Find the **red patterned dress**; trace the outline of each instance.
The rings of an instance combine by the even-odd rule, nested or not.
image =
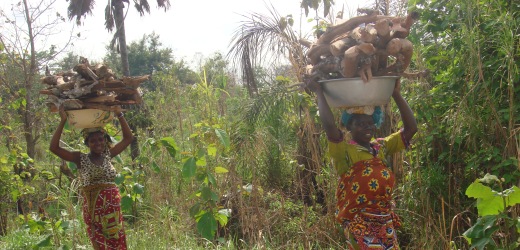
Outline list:
[[[95,250],[127,250],[126,239],[123,224],[123,218],[120,206],[121,198],[118,187],[113,183],[117,173],[110,161],[110,155],[108,149],[103,155],[103,164],[99,166],[93,163],[90,159],[88,154],[81,154],[81,161],[78,169],[80,178],[83,186],[82,190],[83,204],[83,217],[87,227],[87,231],[92,244]]]
[[[336,194],[337,201],[336,208],[336,220],[343,225],[348,247],[353,250],[355,245],[360,249],[399,249],[395,228],[399,226],[399,220],[392,210],[392,193],[395,183],[395,177],[386,161],[386,157],[405,149],[407,144],[399,131],[387,137],[375,140],[371,144],[373,154],[366,148],[353,141],[347,142],[342,139],[336,142],[329,140],[329,152],[337,172],[340,177]]]

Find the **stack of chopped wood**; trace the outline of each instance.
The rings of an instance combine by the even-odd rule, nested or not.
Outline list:
[[[316,79],[320,79],[361,77],[367,83],[373,76],[398,75],[403,75],[411,61],[413,50],[413,44],[405,38],[409,35],[411,26],[419,17],[418,12],[411,12],[407,17],[395,17],[378,15],[378,11],[366,9],[359,9],[358,12],[364,14],[339,23],[329,28],[314,42],[300,40],[301,44],[309,48],[307,54],[308,64],[305,72],[306,76]]]
[[[63,105],[65,110],[90,109],[97,109],[109,111],[114,111],[114,106],[140,104],[142,101],[139,85],[149,79],[148,75],[143,76],[116,78],[111,69],[104,65],[100,64],[90,66],[86,58],[81,58],[80,63],[68,72],[63,72],[52,75],[46,72],[46,76],[41,79],[42,83],[49,86],[45,89],[41,90],[40,93],[48,95],[47,105],[51,112],[57,112],[60,105]]]

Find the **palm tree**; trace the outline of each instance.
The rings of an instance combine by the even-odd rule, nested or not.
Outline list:
[[[249,20],[242,22],[232,38],[233,42],[228,56],[240,66],[242,75],[250,95],[253,96],[259,92],[254,77],[254,69],[256,65],[262,63],[261,58],[269,58],[268,53],[283,56],[288,59],[292,66],[293,74],[301,81],[303,71],[306,65],[304,48],[300,45],[298,37],[292,29],[288,28],[292,23],[292,17],[281,17],[279,13],[271,6],[270,11],[271,16],[267,16],[253,12],[250,16],[242,15]]]
[[[249,16],[243,16],[248,19],[242,22],[235,32],[231,48],[228,56],[240,67],[243,79],[249,94],[253,99],[253,105],[247,109],[243,125],[248,128],[244,130],[246,134],[241,134],[240,127],[236,136],[242,140],[235,140],[244,145],[243,139],[248,137],[247,133],[251,133],[256,130],[255,121],[260,117],[273,115],[265,115],[271,112],[280,112],[273,103],[287,102],[287,86],[274,86],[260,95],[254,73],[255,66],[261,63],[264,58],[286,58],[291,66],[292,74],[300,83],[303,79],[303,74],[307,63],[305,57],[306,47],[301,45],[299,36],[290,28],[292,24],[292,16],[283,17],[272,7],[268,6],[271,16],[254,13]],[[298,138],[297,159],[299,165],[305,166],[297,173],[295,185],[297,195],[308,204],[319,203],[323,202],[323,195],[316,182],[316,175],[320,172],[322,151],[319,146],[319,135],[313,119],[306,105],[299,105],[300,123],[296,129]],[[316,193],[317,201],[312,200],[312,193]],[[288,110],[284,112],[292,112]]]
[[[125,2],[129,4],[129,0],[107,0],[107,5],[105,9],[105,27],[111,32],[115,25],[116,29],[110,48],[117,50],[121,56],[121,60],[122,72],[124,76],[130,76],[126,38],[124,23],[124,15],[123,11]],[[70,20],[75,19],[77,24],[81,26],[81,19],[85,17],[88,14],[92,14],[92,10],[96,1],[92,0],[71,0],[68,7],[68,16]],[[142,17],[146,13],[144,12],[150,13],[150,6],[147,0],[133,0],[134,6]],[[134,137],[134,140],[131,145],[132,159],[139,157],[139,150],[137,137]],[[157,0],[158,7],[163,8],[165,11],[169,9],[170,5],[170,0]],[[130,125],[132,130],[136,131],[137,127],[134,123],[130,121]]]

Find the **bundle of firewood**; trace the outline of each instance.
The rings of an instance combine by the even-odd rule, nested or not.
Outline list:
[[[40,93],[48,95],[47,105],[51,112],[57,112],[59,107],[63,105],[65,110],[90,109],[96,109],[108,111],[114,111],[114,106],[138,104],[142,102],[139,86],[141,83],[148,80],[150,76],[125,77],[118,79],[114,74],[111,69],[102,64],[90,66],[86,58],[81,58],[80,63],[68,72],[63,72],[52,75],[47,71],[45,76],[40,79],[42,83],[49,86],[45,89],[41,90]]]
[[[309,48],[306,55],[308,64],[305,72],[306,76],[316,79],[320,79],[361,77],[365,82],[369,81],[373,76],[402,75],[410,64],[413,52],[413,44],[405,38],[409,35],[411,26],[419,17],[418,12],[412,12],[406,17],[379,16],[377,10],[359,9],[358,12],[364,14],[339,23],[329,28],[314,42],[300,40],[301,44]]]

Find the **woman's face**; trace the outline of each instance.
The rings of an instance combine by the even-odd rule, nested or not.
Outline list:
[[[375,134],[376,128],[374,121],[372,116],[368,115],[355,115],[351,118],[352,122],[350,126],[350,131],[352,135],[353,140],[360,144],[364,144],[369,143]]]
[[[90,134],[87,141],[87,145],[89,148],[91,152],[99,154],[103,153],[104,149],[105,151],[106,144],[106,140],[104,134],[101,132],[95,132],[91,134]]]

